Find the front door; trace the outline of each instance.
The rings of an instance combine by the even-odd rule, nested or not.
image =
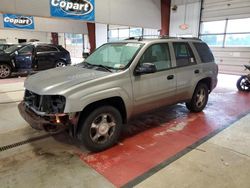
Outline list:
[[[137,111],[133,113],[140,113],[146,111],[165,105],[175,102],[174,98],[176,90],[176,76],[174,70],[172,69],[172,65],[169,51],[169,47],[168,43],[157,43],[159,44],[154,44],[149,47],[142,56],[139,61],[137,67],[145,63],[151,63],[155,64],[157,70],[158,71],[154,73],[141,75],[132,77],[133,90],[134,98],[134,105],[136,110]]]
[[[32,45],[28,45],[18,50],[14,58],[15,60],[16,66],[19,72],[20,71],[25,71],[30,70],[32,69],[32,65],[34,49]]]

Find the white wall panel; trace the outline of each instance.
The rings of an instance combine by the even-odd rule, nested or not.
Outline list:
[[[34,31],[45,32],[71,33],[82,34],[88,34],[87,25],[87,24],[83,22],[79,22],[74,20],[69,20],[65,21],[61,19],[48,18],[34,17],[35,28]],[[0,14],[0,29],[3,28],[3,16],[4,15]]]
[[[217,64],[218,62],[219,68],[219,72],[224,73],[236,74],[238,75],[246,73],[247,71],[244,70],[244,66],[242,65],[249,64],[250,62],[250,48],[211,48],[215,57]]]
[[[161,25],[161,15],[160,0],[95,0],[96,9],[95,13],[96,17],[96,22],[100,23],[111,24],[125,25],[145,27],[150,28],[160,29]],[[0,0],[0,12],[5,13],[21,14],[34,16],[41,17],[50,17],[50,13],[49,0]]]
[[[96,2],[96,22],[114,24],[123,25],[136,26],[150,28],[160,29],[161,27],[161,7],[160,0],[95,0]]]
[[[179,0],[173,0],[171,3],[172,6],[177,5],[177,10],[175,11],[171,10],[170,25],[170,36],[187,36],[198,37],[199,29],[200,14],[201,2],[196,0],[190,1],[192,0],[187,1]],[[184,23],[188,25],[188,29],[184,30],[180,29],[180,25]]]
[[[97,48],[102,45],[102,44],[107,43],[107,25],[105,24],[96,24],[96,46]]]
[[[36,31],[53,32],[71,33],[82,34],[88,34],[87,25],[87,24],[83,22],[79,22],[74,20],[69,20],[65,21],[61,19],[47,18],[35,17],[34,19],[35,25],[35,29]]]
[[[51,36],[44,32],[39,32],[18,30],[12,30],[14,29],[8,30],[3,29],[1,30],[0,31],[0,39],[6,39],[6,42],[9,43],[18,43],[18,39],[26,39],[28,42],[31,39],[36,39],[42,42],[46,42],[50,43],[51,41]]]

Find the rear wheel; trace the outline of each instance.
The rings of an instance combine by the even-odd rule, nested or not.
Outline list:
[[[55,67],[65,67],[66,65],[66,63],[62,61],[59,61],[57,62]]]
[[[207,85],[203,83],[199,83],[196,88],[192,97],[191,101],[186,103],[186,106],[190,111],[195,112],[201,112],[205,107],[207,103],[208,99],[208,87]]]
[[[247,76],[241,76],[237,82],[237,87],[239,91],[250,91],[250,82]]]
[[[80,137],[81,142],[86,146],[86,148],[92,151],[96,152],[104,150],[110,147],[116,143],[120,135],[121,130],[122,126],[122,118],[120,112],[115,108],[111,106],[103,106],[96,109],[89,114],[85,120],[80,120],[80,124],[79,125],[81,126]]]
[[[11,74],[12,72],[11,67],[7,64],[0,64],[0,79],[8,78]]]

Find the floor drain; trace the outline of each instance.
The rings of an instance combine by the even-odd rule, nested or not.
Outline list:
[[[8,145],[0,147],[0,152],[1,152],[17,147],[30,143],[36,141],[44,139],[49,137],[53,135],[51,134],[45,134],[47,135],[43,135],[38,137],[30,138],[26,140],[15,143]]]

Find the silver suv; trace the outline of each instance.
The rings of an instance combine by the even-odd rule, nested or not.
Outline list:
[[[112,146],[118,139],[122,128],[128,121],[131,117],[143,112],[164,106],[181,102],[185,102],[188,109],[193,112],[199,112],[203,110],[207,103],[209,93],[216,87],[217,81],[218,68],[214,61],[214,58],[207,44],[198,39],[171,38],[145,39],[132,39],[104,44],[93,53],[82,63],[76,66],[58,68],[41,72],[27,78],[24,85],[26,90],[24,99],[19,105],[19,110],[24,119],[35,129],[50,131],[56,131],[60,128],[64,127],[68,127],[72,136],[79,139],[90,151],[100,151]]]

